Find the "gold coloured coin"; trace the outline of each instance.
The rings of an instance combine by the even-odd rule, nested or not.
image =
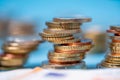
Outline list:
[[[25,59],[28,57],[25,55],[16,55],[5,53],[7,54],[2,55],[1,58],[1,62],[0,62],[2,66],[22,66],[25,61]]]
[[[107,60],[106,58],[105,62],[115,64],[120,64],[120,59],[119,61]]]
[[[92,42],[90,39],[80,39],[80,41],[78,42],[67,44],[72,46],[81,45],[89,45],[90,44],[91,46]]]
[[[87,50],[91,48],[91,45],[83,45],[71,46],[59,45],[55,45],[55,49],[57,50],[61,50],[65,51],[70,50],[81,50],[82,51]]]
[[[120,43],[110,43],[110,47],[120,47]]]
[[[44,33],[53,34],[71,34],[78,33],[82,30],[78,29],[68,30],[62,30],[50,29],[44,29]]]
[[[107,57],[114,58],[120,58],[120,55],[118,56],[110,54],[108,54]]]
[[[58,53],[62,53],[65,54],[63,53],[67,54],[65,53],[69,54],[80,53],[86,53],[87,51],[88,50],[83,51],[77,50],[70,50],[66,51],[62,50],[56,50],[54,51]]]
[[[75,57],[84,56],[86,54],[84,53],[63,53],[53,52],[49,52],[50,57],[51,56],[60,57]]]
[[[15,54],[26,54],[30,52],[32,50],[28,49],[25,49],[17,47],[3,47],[3,50],[8,53]]]
[[[49,59],[54,58],[58,59],[61,58],[74,58],[78,57],[84,59],[84,55],[77,55],[73,54],[65,55],[60,56],[62,55],[50,54],[48,56]]]
[[[22,59],[15,59],[5,60],[1,60],[1,62],[0,62],[2,66],[22,66],[24,64],[25,60],[21,58]]]
[[[44,32],[40,34],[42,37],[65,37],[72,36],[72,34],[68,34],[60,33],[55,34],[57,33],[52,34],[44,33]]]
[[[108,64],[110,65],[106,64],[108,65],[104,64],[101,64],[101,66],[105,68],[105,67],[108,68],[119,68],[120,66],[116,65]]]
[[[75,22],[46,22],[46,26],[47,24],[48,28],[53,29],[63,29],[67,30],[70,29],[68,30],[76,29],[80,29],[80,27],[81,23]]]
[[[62,61],[49,60],[50,64],[57,64],[61,65],[72,64],[70,65],[80,63],[82,61],[64,61],[60,62]]]
[[[57,41],[50,41],[53,42],[55,44],[66,44],[76,42],[80,40],[78,39],[72,39],[70,40]]]
[[[102,65],[105,65],[108,66],[106,65],[111,66],[109,65],[114,66],[120,66],[120,64],[116,63],[114,63],[102,62]]]
[[[91,20],[91,18],[83,17],[79,18],[54,18],[53,21],[56,22],[77,22],[81,23],[86,22],[90,22]]]
[[[51,61],[64,62],[69,62],[76,61],[80,61],[84,58],[83,57],[79,58],[81,57],[75,57],[69,58],[65,58],[53,57],[48,57],[50,61]]]
[[[118,64],[107,62],[103,61],[102,64],[104,65],[108,65],[119,66],[120,64]]]
[[[53,41],[58,41],[67,40],[74,39],[73,36],[69,36],[71,37],[64,37],[58,38],[54,37],[56,38],[51,38],[43,37],[44,40]]]

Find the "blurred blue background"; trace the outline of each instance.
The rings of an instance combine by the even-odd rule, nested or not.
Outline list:
[[[37,32],[42,32],[43,29],[47,27],[45,24],[46,21],[49,21],[53,19],[51,18],[58,17],[75,17],[83,15],[83,16],[87,16],[92,18],[92,22],[83,24],[81,28],[85,31],[90,28],[92,29],[96,25],[100,27],[98,28],[102,31],[104,31],[109,28],[110,25],[119,25],[120,23],[120,0],[0,0],[0,18],[6,17],[10,17],[12,19],[17,20],[34,21],[37,25]],[[30,54],[30,57],[25,65],[25,67],[34,66],[39,66],[43,60],[47,60],[47,55],[48,51],[53,49],[52,45],[53,44],[45,42],[47,43],[40,44],[39,48],[35,51]],[[99,62],[103,59],[104,56],[100,54],[94,54],[94,56],[92,55],[88,55],[85,60],[88,66],[89,64],[90,68],[95,68],[95,64]]]

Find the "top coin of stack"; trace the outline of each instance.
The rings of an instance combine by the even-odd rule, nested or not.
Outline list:
[[[110,43],[109,41],[110,45],[110,51],[106,56],[105,60],[101,63],[101,66],[109,68],[120,68],[120,26],[111,26],[109,31],[108,29],[107,31],[109,35],[109,36],[110,41],[109,39]]]

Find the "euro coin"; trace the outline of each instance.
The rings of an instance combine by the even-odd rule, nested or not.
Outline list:
[[[86,17],[82,17],[80,18],[54,18],[53,21],[56,22],[77,22],[81,23],[86,22],[90,22],[91,20],[91,18]]]
[[[46,26],[47,25],[49,29],[58,29],[56,30],[61,29],[69,30],[76,29],[80,29],[80,27],[81,23],[73,22],[46,22]]]

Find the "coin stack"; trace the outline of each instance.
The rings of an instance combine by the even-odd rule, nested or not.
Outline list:
[[[20,23],[19,26],[16,22],[13,26],[13,22],[11,27],[11,25],[8,27],[10,28],[9,31],[9,36],[10,36],[8,40],[4,41],[6,42],[4,43],[2,48],[4,52],[5,53],[1,55],[0,58],[0,70],[3,70],[14,69],[23,67],[24,63],[25,63],[28,56],[30,52],[36,49],[38,45],[41,41],[39,40],[30,39],[30,36],[33,34],[35,34],[32,27],[31,26],[29,27],[24,24]],[[27,41],[26,39],[27,37]]]
[[[108,52],[104,61],[102,61],[102,62],[99,66],[99,68],[120,68],[120,26],[111,26],[109,30],[107,30],[108,35],[109,34],[108,38],[109,36],[109,48],[110,46],[109,51],[110,52]]]
[[[54,17],[53,22],[46,22],[46,25],[49,27],[46,29],[44,29],[43,33],[39,34],[42,36],[43,40],[44,40],[54,43],[54,51],[50,51],[48,54],[48,58],[49,60],[47,64],[45,63],[43,63],[42,67],[45,68],[63,69],[77,69],[84,68],[85,66],[85,62],[81,60],[83,60],[85,56],[85,53],[89,51],[91,49],[92,45],[92,41],[89,39],[81,39],[79,36],[79,38],[74,35],[81,33],[80,25],[84,22],[88,22],[92,20],[89,18],[55,18]]]

